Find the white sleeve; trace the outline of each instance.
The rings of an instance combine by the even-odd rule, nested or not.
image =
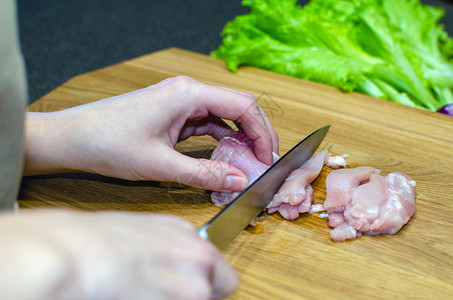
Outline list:
[[[0,3],[0,116],[0,210],[11,209],[14,207],[17,197],[22,170],[23,160],[23,142],[24,114],[27,98],[25,72],[24,64],[19,45],[16,9],[16,5],[14,0],[1,0]]]

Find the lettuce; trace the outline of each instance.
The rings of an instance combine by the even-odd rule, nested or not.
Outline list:
[[[435,111],[444,106],[453,103],[453,42],[439,22],[445,12],[440,8],[424,5],[417,0],[312,0],[303,7],[299,6],[296,0],[244,0],[242,4],[251,8],[250,14],[238,16],[224,26],[222,44],[210,55],[225,60],[229,70],[236,72],[241,65],[250,65],[297,77],[322,83],[337,87],[346,91],[355,91],[397,102],[403,104]]]

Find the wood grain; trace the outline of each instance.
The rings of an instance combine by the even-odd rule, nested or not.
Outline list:
[[[259,221],[257,227],[245,230],[223,253],[237,270],[241,280],[240,288],[230,299],[447,299],[453,295],[453,170],[453,118],[354,93],[344,93],[334,88],[249,67],[242,67],[237,74],[229,73],[222,62],[203,55],[175,48],[171,48],[73,78],[29,107],[29,111],[54,111],[139,89],[176,75],[186,75],[207,83],[251,92],[269,116],[280,137],[280,150],[282,154],[312,131],[327,124],[332,124],[331,129],[319,150],[328,149],[335,155],[350,153],[348,160],[351,167],[368,165],[381,169],[384,174],[395,171],[407,173],[417,182],[416,213],[408,224],[395,236],[364,236],[356,240],[339,243],[331,242],[325,219],[319,218],[317,214],[306,214],[292,222],[284,221],[279,214],[267,215]],[[24,178],[20,194],[20,205],[24,208],[54,206],[88,210],[113,209],[177,214],[200,226],[220,210],[211,204],[207,192],[173,183],[143,182],[130,182],[89,174],[73,173]],[[179,151],[198,157],[208,157],[215,145],[214,140],[208,137],[190,139],[178,145]],[[325,197],[325,178],[331,169],[325,168],[314,183],[315,203],[322,203]]]

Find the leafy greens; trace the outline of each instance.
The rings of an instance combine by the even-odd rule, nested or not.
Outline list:
[[[397,102],[403,104],[435,111],[446,105],[453,103],[453,42],[439,22],[444,13],[442,8],[420,4],[419,0],[314,0],[302,7],[297,4],[297,0],[244,0],[242,4],[251,8],[250,14],[238,16],[226,24],[222,32],[223,42],[211,55],[226,61],[229,70],[236,72],[240,65],[250,65],[334,86],[347,91],[355,91]]]

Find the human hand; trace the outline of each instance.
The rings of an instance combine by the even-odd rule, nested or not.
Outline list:
[[[205,84],[186,77],[176,77],[167,79],[157,84],[144,89],[58,112],[43,115],[39,114],[28,115],[26,124],[30,132],[27,134],[25,171],[30,174],[42,170],[52,171],[63,170],[80,170],[130,180],[174,181],[177,176],[179,182],[204,189],[220,191],[226,190],[237,191],[244,189],[248,184],[245,175],[238,169],[224,162],[190,158],[174,150],[175,143],[194,135],[203,135],[208,134],[218,139],[233,130],[220,118],[236,121],[253,142],[255,154],[262,163],[272,164],[272,151],[278,154],[278,137],[268,118],[259,107],[251,94]],[[45,135],[36,131],[46,127]]]
[[[181,219],[169,216],[118,212],[85,213],[57,210],[41,210],[43,211],[24,212],[18,215],[2,213],[0,216],[0,290],[4,299],[31,299],[35,300],[48,299],[100,299],[218,299],[231,294],[238,287],[238,279],[236,273],[212,244],[199,238],[193,226]]]

